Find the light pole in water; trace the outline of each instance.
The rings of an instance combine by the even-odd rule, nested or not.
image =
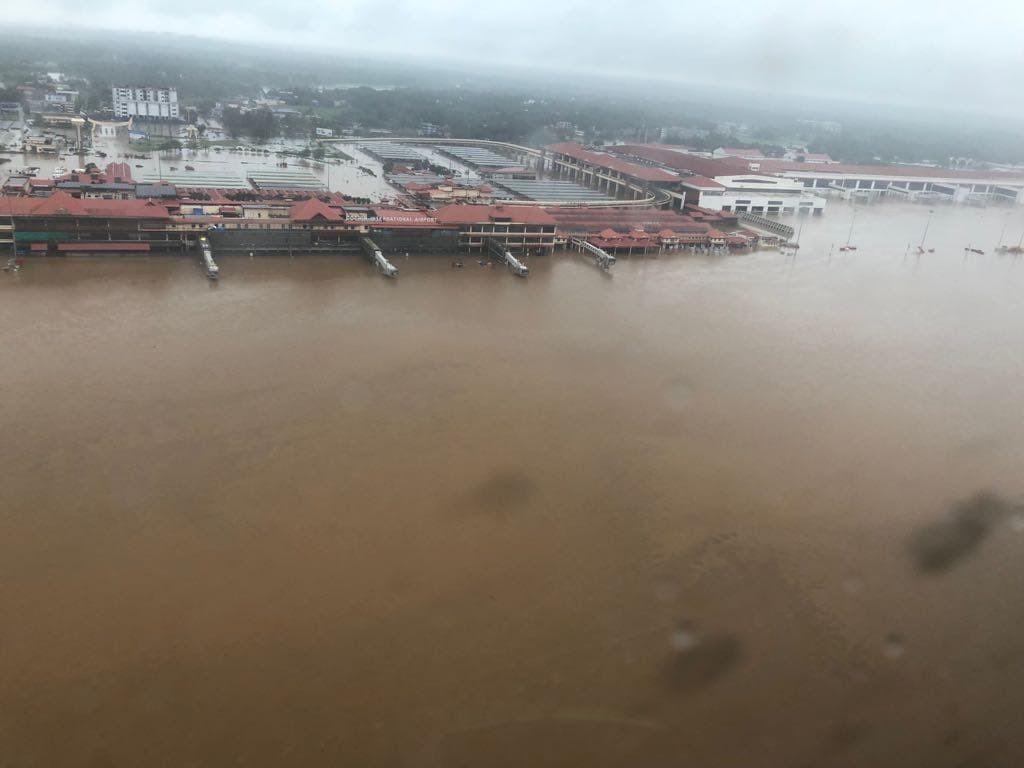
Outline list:
[[[926,222],[926,224],[919,247],[919,248],[923,248],[925,240],[930,224],[934,211],[932,208],[929,212],[929,216]]]
[[[996,247],[998,249],[1002,247],[1004,235],[1007,227],[1010,215],[1009,212],[1005,215],[1003,226],[1000,233],[999,240]]]

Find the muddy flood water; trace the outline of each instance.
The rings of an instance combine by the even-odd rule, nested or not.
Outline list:
[[[1021,210],[936,207],[923,257],[906,254],[923,234],[928,207],[884,202],[857,213],[853,252],[837,252],[850,227],[850,207],[839,202],[804,228],[800,253],[622,258],[608,276],[576,253],[533,259],[527,281],[474,263],[454,271],[445,257],[399,257],[400,279],[387,282],[359,258],[221,258],[221,284],[208,285],[196,258],[30,260],[19,275],[0,274],[0,764],[12,766],[779,766],[1010,766],[1024,764],[1024,514],[1024,261],[992,252],[1001,232],[1014,244],[1024,228]]]

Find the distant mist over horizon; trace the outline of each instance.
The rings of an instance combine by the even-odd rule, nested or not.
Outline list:
[[[741,8],[662,0],[629,7],[569,1],[483,5],[465,0],[426,3],[400,0],[384,3],[361,0],[296,0],[285,15],[269,0],[227,0],[193,15],[151,0],[100,0],[83,7],[73,0],[39,0],[30,5],[4,9],[8,25],[36,32],[69,36],[103,32],[112,48],[148,33],[147,45],[173,44],[185,37],[254,46],[272,57],[286,51],[298,56],[357,58],[396,68],[450,70],[463,77],[551,78],[552,72],[579,84],[598,81],[623,87],[660,86],[681,97],[715,98],[726,89],[767,104],[812,99],[827,103],[861,104],[1022,117],[1024,109],[1013,95],[1024,56],[1016,32],[1024,26],[1024,6],[982,0],[972,4],[910,0],[898,4],[869,0],[855,4],[812,7],[789,0],[747,2]]]

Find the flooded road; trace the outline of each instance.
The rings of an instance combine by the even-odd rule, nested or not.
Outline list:
[[[221,284],[207,285],[197,260],[31,260],[18,276],[0,275],[0,429],[0,742],[6,763],[19,766],[459,766],[993,766],[1024,762],[1018,715],[1024,705],[1024,520],[1018,507],[1024,493],[1024,261],[991,253],[1003,227],[1014,243],[1024,227],[1021,210],[936,207],[924,257],[906,254],[924,231],[928,208],[886,202],[858,212],[851,253],[830,248],[846,241],[851,211],[841,203],[805,226],[796,257],[772,251],[716,258],[677,254],[621,259],[608,276],[577,254],[531,260],[529,279],[432,256],[399,260],[400,280],[384,281],[360,258],[221,258]],[[968,243],[989,253],[964,257]]]

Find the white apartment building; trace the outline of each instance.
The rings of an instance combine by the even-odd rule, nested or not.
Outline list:
[[[126,119],[132,117],[162,119],[179,119],[179,110],[177,92],[175,88],[125,87],[113,86],[112,91],[112,98],[115,116],[120,119]]]

